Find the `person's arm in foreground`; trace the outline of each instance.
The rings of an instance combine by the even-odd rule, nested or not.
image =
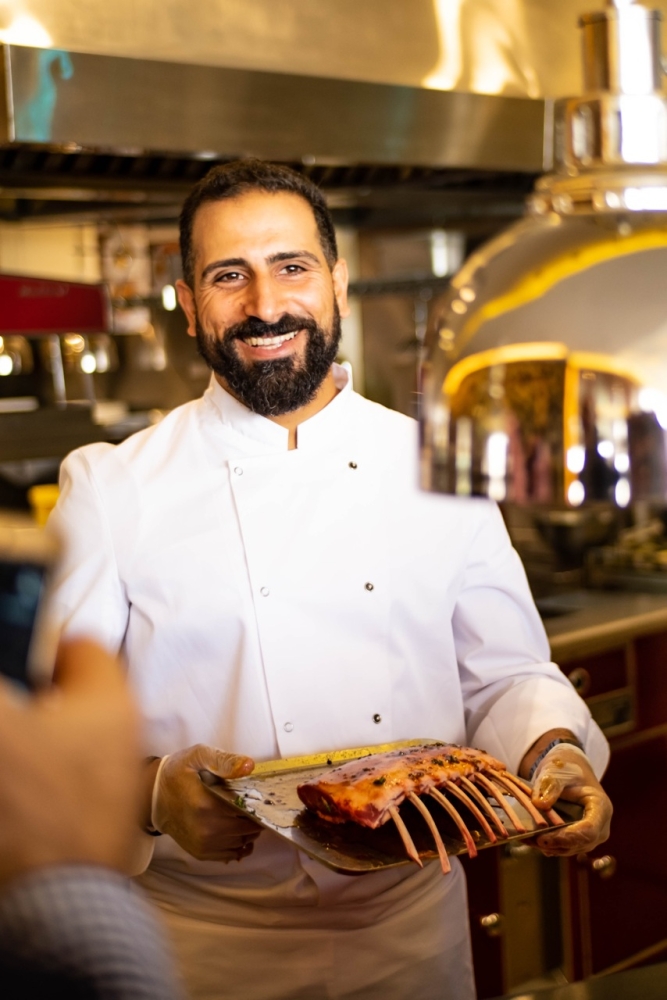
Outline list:
[[[147,905],[122,874],[131,856],[139,809],[141,752],[138,719],[118,665],[95,644],[81,640],[61,646],[54,688],[26,697],[0,681],[0,972],[3,997],[27,996],[33,985],[41,998],[60,995],[125,1000],[170,1000],[180,995],[171,975],[171,962]]]

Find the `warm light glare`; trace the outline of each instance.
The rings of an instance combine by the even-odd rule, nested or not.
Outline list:
[[[12,358],[8,355],[4,354],[0,354],[0,376],[7,376],[12,374],[13,368],[13,363]]]
[[[431,231],[430,238],[431,270],[435,277],[445,277],[457,272],[463,260],[464,252],[464,244],[463,237],[460,232],[438,229]]]
[[[630,96],[618,98],[622,117],[621,142],[622,157],[626,162],[647,164],[660,162],[662,152],[661,131],[657,126],[656,109],[654,102],[634,101]],[[627,207],[633,210],[650,210],[664,208],[655,202],[665,198],[665,188],[626,188],[624,199]]]
[[[460,417],[456,423],[455,463],[456,469],[456,494],[461,495],[469,495],[471,491],[472,445],[472,420],[468,417]]]
[[[97,363],[95,357],[92,353],[88,352],[81,357],[80,365],[83,372],[87,374],[90,374],[96,371],[97,367]]]
[[[567,452],[566,461],[567,467],[570,472],[577,474],[583,470],[585,462],[585,450],[583,446],[579,445],[576,445],[569,448]]]
[[[433,274],[437,277],[445,277],[449,272],[448,248],[447,244],[446,233],[441,230],[434,230],[431,235],[431,266]]]
[[[597,451],[600,457],[604,459],[611,459],[614,454],[614,445],[612,441],[608,440],[601,440],[597,446]]]
[[[567,497],[568,501],[571,505],[576,507],[581,505],[585,499],[585,489],[583,485],[579,480],[576,480],[570,484],[567,493]]]
[[[615,498],[616,504],[620,507],[627,507],[630,501],[631,494],[629,480],[624,477],[618,480],[615,489]]]
[[[539,79],[527,55],[530,51],[524,0],[486,0],[476,3],[465,0],[433,0],[431,5],[435,14],[440,52],[437,62],[421,82],[424,87],[445,90],[461,90],[475,93],[523,95],[536,98],[542,96]]]
[[[626,442],[628,435],[627,421],[624,419],[615,419],[612,423],[612,437],[615,442]]]
[[[667,396],[657,390],[650,387],[644,387],[639,390],[638,397],[639,406],[642,411],[648,413],[654,413],[658,422],[663,429],[667,429]]]
[[[99,350],[95,352],[96,370],[98,372],[103,373],[108,371],[110,366],[108,353],[104,350]]]
[[[489,478],[488,493],[491,498],[497,501],[505,500],[506,492],[507,455],[509,440],[507,434],[500,432],[494,432],[489,437],[486,444],[485,469]]]
[[[64,337],[64,341],[67,347],[75,353],[79,353],[83,351],[85,347],[85,341],[83,336],[79,334],[68,334]]]
[[[614,460],[614,467],[619,474],[624,474],[629,471],[630,465],[629,455],[626,453],[617,453]]]
[[[176,291],[173,285],[168,284],[163,287],[161,295],[162,295],[162,302],[163,308],[167,311],[174,311],[177,307],[177,300]]]
[[[452,349],[455,336],[454,331],[448,328],[444,328],[439,331],[439,344],[442,350],[447,351]]]
[[[0,41],[7,44],[21,45],[39,48],[50,48],[53,44],[52,38],[40,22],[30,15],[21,13],[16,15],[9,26],[0,30]]]
[[[663,187],[648,187],[644,188],[627,188],[624,193],[624,198],[627,208],[633,211],[663,211],[667,209],[667,188]]]

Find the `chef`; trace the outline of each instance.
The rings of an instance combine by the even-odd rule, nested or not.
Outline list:
[[[521,567],[495,504],[422,494],[417,486],[417,433],[414,421],[360,397],[335,361],[346,304],[347,272],[323,196],[307,179],[283,167],[246,160],[214,169],[193,189],[182,210],[180,304],[213,377],[204,395],[117,446],[101,443],[78,449],[63,463],[60,500],[51,523],[69,543],[54,597],[59,628],[68,634],[86,632],[124,655],[145,716],[151,760],[146,765],[145,840],[155,850],[140,880],[162,915],[192,996],[199,999],[312,1000],[319,997],[470,1000],[474,997],[463,872],[456,860],[445,878],[438,865],[406,866],[351,878],[330,871],[274,835],[235,815],[210,791],[202,777],[245,775],[256,761],[408,739],[433,738],[482,747],[527,777],[536,770],[541,805],[563,792],[586,806],[581,823],[539,839],[545,853],[564,854],[590,849],[607,836],[611,807],[597,779],[606,765],[608,749],[586,706],[554,664]]]

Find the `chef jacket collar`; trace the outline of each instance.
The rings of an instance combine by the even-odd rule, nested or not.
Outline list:
[[[289,436],[288,430],[270,419],[253,412],[227,392],[212,374],[210,383],[205,395],[215,408],[223,424],[235,432],[260,444],[269,452],[287,451]],[[351,422],[352,396],[352,379],[348,371],[341,365],[333,364],[334,380],[338,393],[330,403],[312,417],[300,424],[297,433],[297,450],[313,450],[339,443],[347,425]]]

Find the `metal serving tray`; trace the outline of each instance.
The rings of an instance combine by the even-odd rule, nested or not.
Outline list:
[[[321,775],[334,766],[375,753],[436,743],[441,741],[420,739],[258,763],[248,777],[227,780],[210,786],[210,790],[241,814],[251,818],[264,828],[271,830],[332,870],[346,875],[357,875],[410,863],[395,825],[391,821],[374,831],[353,823],[329,824],[306,809],[296,793],[297,785]],[[475,818],[456,800],[456,805],[467,824],[479,850],[532,837],[536,828],[533,820],[517,800],[509,796],[509,801],[526,828],[527,833],[516,833],[498,806],[494,807],[511,835],[492,845],[478,828]],[[408,828],[422,860],[427,862],[438,858],[431,833],[416,808],[406,800],[400,807],[400,813]],[[449,855],[467,853],[455,825],[444,810],[433,808],[432,813]],[[559,802],[557,810],[567,824],[580,819],[582,808],[571,803]],[[540,828],[540,834],[556,827]]]

